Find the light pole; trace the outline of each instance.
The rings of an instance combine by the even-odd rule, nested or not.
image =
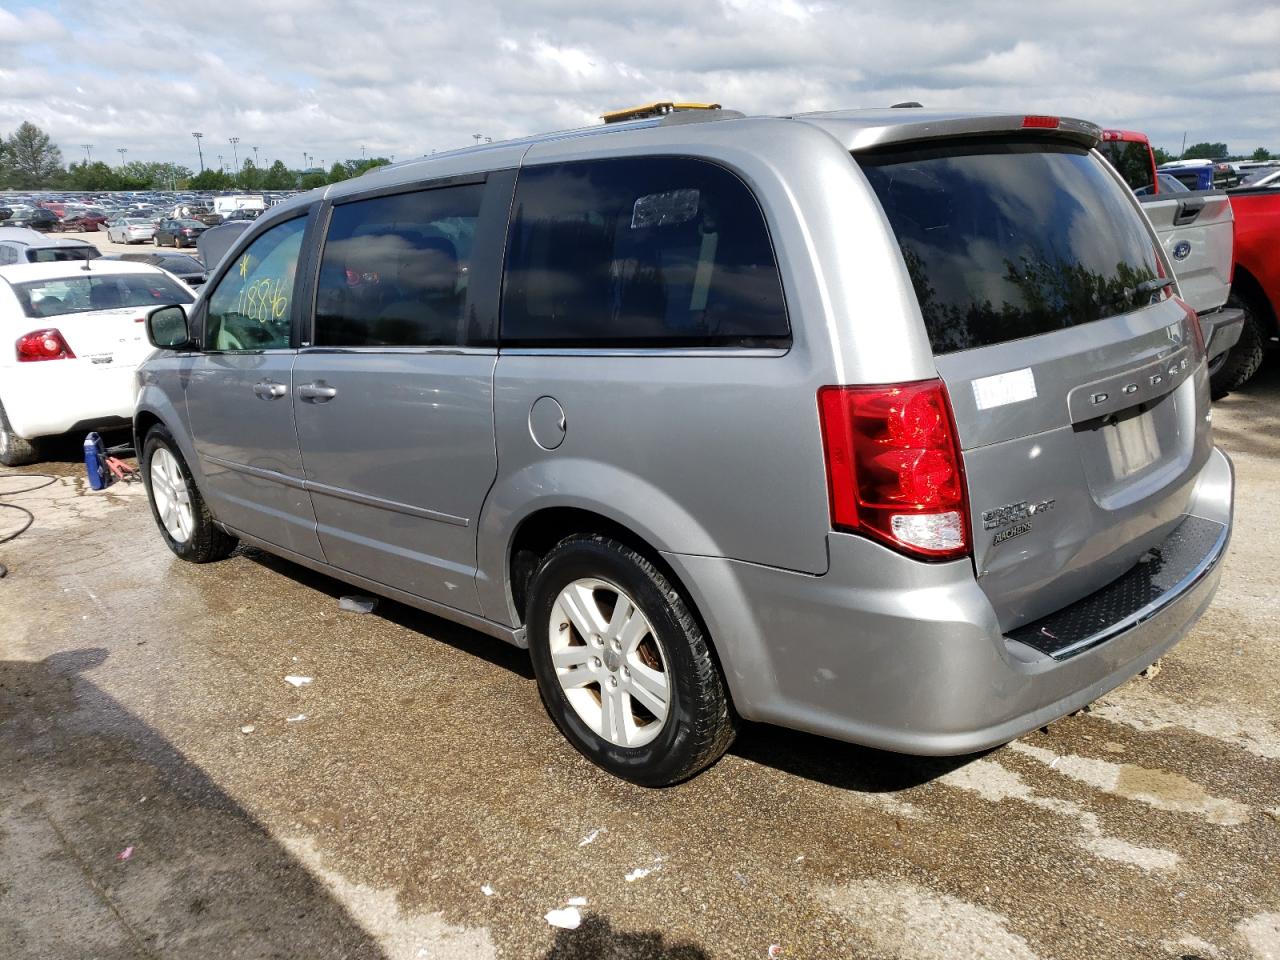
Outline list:
[[[259,147],[254,145],[253,149],[254,155],[254,159],[255,167],[259,166],[258,155]]]
[[[91,163],[91,150],[94,144],[81,144],[80,146],[85,150],[86,154],[86,164]]]
[[[121,155],[121,166],[123,169],[125,155],[128,151],[128,148],[117,148],[117,152]]]
[[[218,169],[219,173],[225,173],[222,155],[217,155]]]
[[[472,135],[474,140],[476,141],[477,145],[481,142],[483,138],[483,134],[477,133]]]
[[[237,144],[241,141],[239,137],[232,137],[228,139],[230,144],[233,148],[233,170],[239,171]]]
[[[204,134],[200,132],[193,132],[192,135],[197,144],[200,172],[204,172],[201,144],[201,139],[203,138]]]

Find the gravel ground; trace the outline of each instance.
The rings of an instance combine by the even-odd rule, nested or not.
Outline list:
[[[1216,407],[1216,434],[1238,468],[1237,527],[1216,603],[1155,674],[1126,684],[1084,712],[983,756],[936,760],[901,757],[771,728],[748,727],[725,760],[689,784],[648,792],[603,775],[569,748],[544,715],[524,652],[385,600],[370,617],[338,612],[341,584],[251,550],[205,568],[179,563],[162,545],[139,487],[89,493],[69,444],[49,487],[4,497],[36,512],[33,529],[0,551],[11,572],[0,588],[0,955],[27,958],[615,958],[665,960],[778,956],[796,958],[1280,958],[1280,704],[1276,647],[1280,613],[1280,357],[1252,385]],[[543,916],[582,897],[578,929],[553,929]],[[36,482],[0,478],[0,491]],[[0,511],[0,537],[17,519]]]

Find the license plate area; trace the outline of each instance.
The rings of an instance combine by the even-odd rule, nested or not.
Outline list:
[[[1179,395],[1184,390],[1176,390],[1156,399],[1073,425],[1073,431],[1082,466],[1095,502],[1108,510],[1125,505],[1154,492],[1155,487],[1170,479],[1164,475],[1182,469],[1190,453],[1188,434],[1180,422]]]

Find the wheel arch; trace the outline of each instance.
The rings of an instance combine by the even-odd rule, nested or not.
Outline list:
[[[1280,335],[1280,319],[1277,315],[1277,305],[1273,303],[1263,285],[1248,268],[1237,263],[1234,268],[1231,288],[1231,292],[1244,299],[1248,300],[1251,307],[1260,312],[1260,318],[1269,331],[1270,336]]]

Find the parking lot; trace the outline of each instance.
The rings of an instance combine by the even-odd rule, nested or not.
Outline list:
[[[1274,958],[1280,955],[1280,712],[1275,571],[1280,563],[1280,365],[1273,362],[1252,385],[1215,408],[1217,440],[1233,455],[1239,479],[1236,533],[1214,607],[1154,675],[1137,678],[1082,713],[983,756],[938,760],[901,757],[775,729],[747,727],[727,758],[695,780],[663,792],[636,788],[596,770],[562,739],[543,712],[525,653],[386,600],[369,617],[338,611],[341,584],[249,549],[204,568],[175,560],[157,535],[140,485],[89,492],[72,443],[51,467],[56,483],[2,498],[33,510],[36,524],[0,552],[10,574],[0,587],[0,939],[12,957],[718,958],[723,957]],[[543,916],[584,897],[578,929],[553,929]],[[37,483],[6,478],[4,491]],[[17,521],[1,513],[0,537]]]

